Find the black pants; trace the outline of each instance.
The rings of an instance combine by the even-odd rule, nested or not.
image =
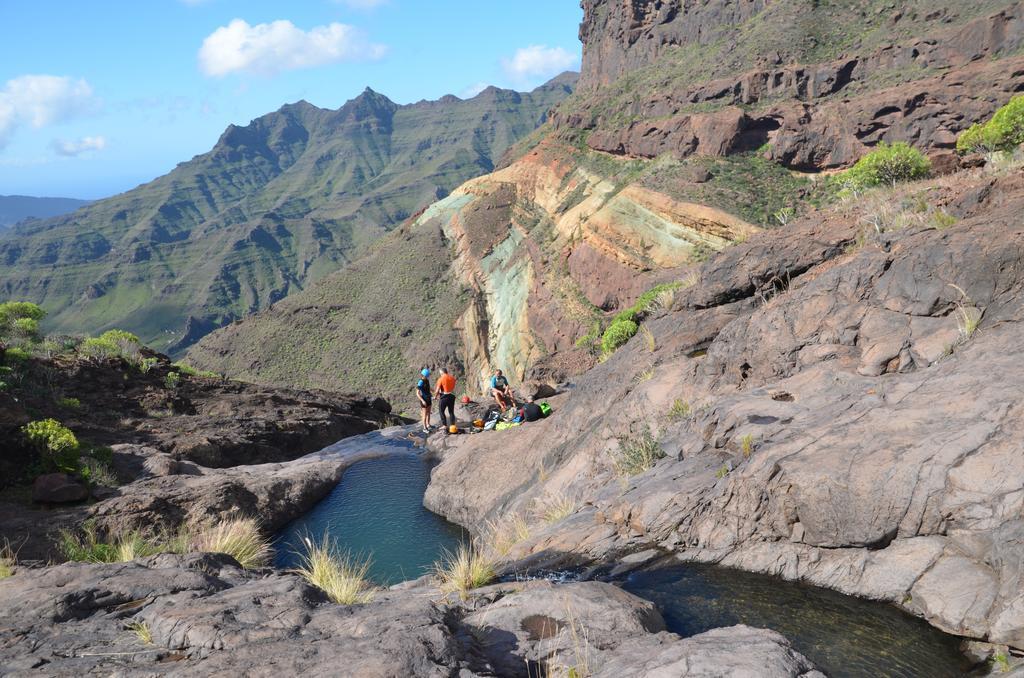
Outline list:
[[[446,427],[456,424],[456,419],[454,414],[455,398],[455,394],[441,394],[438,400],[438,407],[442,424]],[[448,414],[448,418],[446,418],[446,410]]]

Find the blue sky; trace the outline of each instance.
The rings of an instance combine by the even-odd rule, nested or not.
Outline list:
[[[209,150],[228,123],[240,124],[299,99],[334,109],[369,86],[402,104],[449,94],[469,96],[486,84],[528,90],[568,67],[578,71],[580,49],[577,34],[581,13],[577,0],[519,0],[515,2],[468,0],[296,0],[287,3],[251,0],[99,0],[95,2],[0,0],[0,194],[50,195],[93,199],[121,192],[169,171],[177,163]]]

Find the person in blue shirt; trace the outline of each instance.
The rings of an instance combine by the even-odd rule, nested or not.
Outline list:
[[[507,379],[499,368],[491,378],[490,383],[491,393],[499,407],[504,411],[515,405],[514,395]]]
[[[422,429],[424,433],[430,433],[430,423],[432,400],[432,396],[429,379],[430,373],[430,369],[424,368],[421,371],[421,377],[417,383],[415,392],[421,408],[421,415]]]

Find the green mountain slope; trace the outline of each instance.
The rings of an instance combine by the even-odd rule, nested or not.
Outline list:
[[[97,332],[115,326],[133,331],[155,348],[177,354],[214,328],[261,309],[339,268],[382,234],[470,178],[488,172],[508,147],[543,123],[547,111],[570,93],[576,77],[568,73],[527,94],[489,88],[467,101],[451,96],[402,106],[369,89],[337,110],[323,110],[305,102],[288,105],[243,127],[230,126],[211,151],[182,164],[168,174],[128,192],[95,203],[71,215],[21,225],[0,237],[0,298],[33,300],[48,309],[49,330]]]

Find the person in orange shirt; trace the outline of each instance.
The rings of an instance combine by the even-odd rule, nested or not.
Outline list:
[[[454,392],[456,384],[456,378],[449,373],[448,368],[441,368],[441,375],[437,381],[435,395],[439,402],[439,411],[443,426],[447,433],[449,425],[456,425],[456,419],[454,414],[455,396]],[[445,416],[447,411],[448,417]]]

